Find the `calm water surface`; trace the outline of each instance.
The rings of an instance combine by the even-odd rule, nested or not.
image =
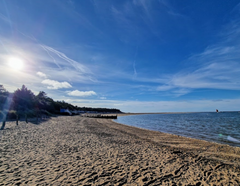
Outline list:
[[[179,135],[194,138],[220,143],[227,144],[240,147],[240,112],[221,112],[217,113],[209,112],[207,113],[197,113],[175,114],[153,114],[139,115],[125,116],[119,117],[114,121],[124,124],[141,128]]]

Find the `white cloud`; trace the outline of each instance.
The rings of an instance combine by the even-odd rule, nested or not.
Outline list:
[[[47,78],[47,75],[41,72],[37,72],[37,75],[43,78]]]
[[[97,95],[96,92],[92,91],[85,91],[73,90],[75,91],[68,92],[68,95],[72,96],[85,97],[96,95]]]
[[[56,89],[67,88],[71,88],[72,86],[67,82],[66,81],[62,82],[55,81],[55,80],[46,79],[41,82],[42,84],[51,85],[46,88],[51,89]]]

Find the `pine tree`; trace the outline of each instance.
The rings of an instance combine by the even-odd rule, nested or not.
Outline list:
[[[22,88],[15,91],[13,95],[13,105],[14,111],[15,109],[17,113],[17,117],[21,114],[23,113],[25,116],[26,123],[28,123],[28,113],[29,111],[34,109],[35,97],[35,96],[31,90],[27,89],[28,88],[24,85],[22,85]]]

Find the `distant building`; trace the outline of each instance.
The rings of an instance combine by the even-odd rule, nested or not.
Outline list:
[[[69,111],[72,112],[74,114],[80,114],[85,113],[85,111],[73,110],[74,111]]]
[[[72,115],[72,113],[67,109],[60,109],[60,113],[69,113],[67,114]]]

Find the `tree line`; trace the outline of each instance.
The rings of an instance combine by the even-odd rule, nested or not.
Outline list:
[[[36,95],[29,89],[24,85],[19,89],[11,93],[6,90],[3,85],[0,85],[0,118],[3,122],[2,126],[0,129],[4,129],[6,120],[9,119],[16,119],[16,123],[18,126],[18,120],[24,117],[27,123],[29,117],[35,117],[38,119],[43,114],[48,116],[60,114],[60,109],[65,109],[81,111],[87,112],[91,111],[92,112],[118,113],[122,112],[118,109],[112,108],[101,108],[81,107],[75,106],[71,104],[64,101],[55,101],[51,98],[47,96],[47,94],[43,91],[41,91]]]

